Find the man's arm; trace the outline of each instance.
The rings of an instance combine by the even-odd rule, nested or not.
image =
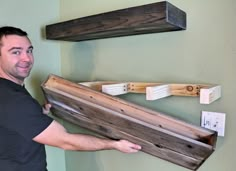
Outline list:
[[[35,141],[42,144],[58,147],[67,150],[89,151],[95,151],[100,150],[113,149],[126,153],[133,153],[138,151],[142,148],[138,145],[137,145],[125,140],[120,140],[118,141],[99,138],[93,136],[81,134],[74,134],[68,133],[64,127],[56,121],[53,121],[45,130],[35,137],[32,139]]]

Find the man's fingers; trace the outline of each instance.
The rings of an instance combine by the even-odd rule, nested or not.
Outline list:
[[[51,106],[51,104],[48,104],[48,103],[44,105],[43,108],[43,113],[45,114],[49,114]]]

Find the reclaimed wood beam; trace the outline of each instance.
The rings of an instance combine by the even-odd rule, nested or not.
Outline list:
[[[182,121],[162,113],[151,110],[143,107],[92,89],[89,87],[75,83],[54,75],[50,75],[46,81],[41,85],[46,98],[52,105],[52,110],[53,114],[59,117],[75,124],[93,131],[108,138],[115,139],[126,139],[132,142],[142,145],[142,151],[168,161],[195,171],[213,152],[215,148],[217,136],[217,132],[205,129]]]
[[[140,6],[123,9],[104,13],[75,19],[54,24],[46,25],[46,38],[53,40],[78,41],[97,39],[124,36],[142,34],[164,32],[169,31],[186,30],[186,13],[176,7],[168,2],[164,1],[163,2],[159,2]]]
[[[144,140],[127,133],[114,128],[110,126],[105,122],[99,122],[90,120],[92,119],[87,118],[85,119],[84,117],[72,112],[66,111],[62,109],[61,108],[61,111],[59,106],[54,106],[53,110],[53,114],[58,117],[70,122],[76,125],[78,125],[89,130],[99,134],[110,139],[118,140],[121,139],[125,139],[138,144],[142,146],[142,151],[149,154],[159,158],[163,159],[181,166],[186,166],[186,168],[193,170],[193,168],[197,168],[202,164],[204,160],[201,160],[186,156],[171,150],[172,149],[165,148],[149,142],[149,141]],[[173,157],[168,157],[171,156]]]

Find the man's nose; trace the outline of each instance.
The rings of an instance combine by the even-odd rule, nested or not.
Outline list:
[[[32,55],[27,53],[23,53],[21,56],[21,60],[26,61],[31,61],[32,59]]]

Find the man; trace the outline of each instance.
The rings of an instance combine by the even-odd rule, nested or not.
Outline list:
[[[46,171],[46,157],[44,144],[57,147],[67,150],[90,151],[113,149],[126,153],[131,153],[139,151],[141,147],[125,140],[114,141],[81,134],[71,134],[67,132],[63,126],[43,113],[49,113],[49,107],[42,109],[38,102],[34,99],[31,96],[24,87],[24,81],[29,75],[34,62],[33,51],[33,47],[27,35],[27,33],[18,28],[12,27],[1,27],[0,30],[0,171]]]

